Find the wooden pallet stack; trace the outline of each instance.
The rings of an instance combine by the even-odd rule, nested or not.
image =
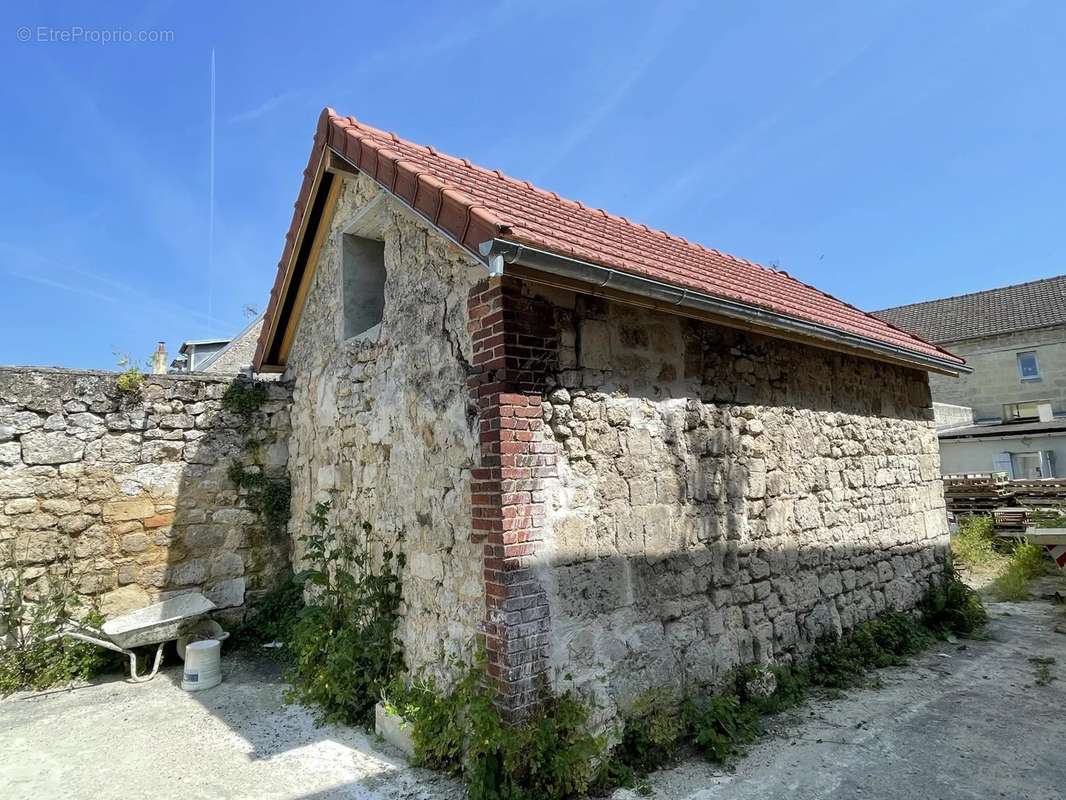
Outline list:
[[[993,510],[992,515],[994,521],[994,525],[997,530],[1002,532],[1007,531],[1024,531],[1030,523],[1030,509],[1019,507],[1002,507]]]
[[[1009,481],[1001,474],[983,474],[953,475],[943,477],[946,507],[948,511],[957,515],[976,514],[991,514],[995,509],[1008,505],[1015,505],[1011,502],[1013,494]]]
[[[1066,501],[1066,479],[1045,479],[1043,480],[1018,480],[1010,481],[1010,486],[1015,498],[1016,503],[1021,506],[1032,507],[1062,506]]]

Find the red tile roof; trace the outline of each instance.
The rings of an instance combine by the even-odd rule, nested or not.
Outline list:
[[[901,349],[942,363],[964,365],[964,360],[810,286],[783,272],[714,250],[539,189],[530,184],[475,165],[339,115],[327,107],[322,114],[267,313],[268,324],[280,301],[278,297],[323,149],[330,147],[476,255],[481,242],[500,238],[766,310]],[[261,339],[256,364],[261,363],[270,324]]]

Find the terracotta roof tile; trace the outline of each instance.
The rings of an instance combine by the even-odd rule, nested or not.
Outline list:
[[[298,230],[321,152],[329,145],[476,255],[480,242],[498,237],[763,309],[903,349],[919,355],[962,365],[964,360],[779,271],[711,249],[545,191],[529,184],[400,138],[326,109],[320,118],[314,147],[296,207],[290,234]],[[295,237],[288,236],[267,315],[269,320],[275,309]],[[265,333],[259,349],[264,350]],[[257,353],[257,365],[264,353]]]

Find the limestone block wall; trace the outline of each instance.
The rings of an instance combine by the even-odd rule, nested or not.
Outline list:
[[[933,375],[930,379],[933,397],[938,402],[972,407],[976,420],[1001,417],[1003,404],[1027,401],[1046,401],[1051,403],[1056,414],[1066,412],[1066,330],[1059,326],[953,342],[944,345],[965,359],[974,372],[957,378]],[[1017,354],[1029,351],[1036,352],[1040,370],[1040,379],[1022,381],[1018,371]]]
[[[121,613],[175,593],[200,589],[231,616],[239,616],[246,600],[271,587],[289,566],[289,544],[285,531],[270,532],[226,475],[234,458],[284,478],[287,459],[289,387],[281,383],[270,383],[267,400],[249,425],[222,409],[221,398],[232,379],[203,376],[147,376],[139,394],[118,391],[115,373],[3,366],[0,370],[0,569],[21,571],[31,594],[37,581],[69,564],[77,593],[100,606],[105,614]],[[263,442],[254,458],[242,443],[246,435]]]
[[[607,717],[648,688],[708,683],[738,664],[784,658],[809,646],[818,635],[847,628],[889,607],[911,607],[940,569],[948,538],[929,390],[924,373],[560,291],[531,292],[555,320],[559,344],[556,386],[542,397],[543,437],[558,448],[558,476],[533,487],[546,519],[532,560],[551,612],[546,670],[553,676],[572,675],[576,683],[597,696]]]
[[[369,178],[346,178],[344,188],[320,252],[313,281],[296,332],[285,378],[294,382],[290,468],[292,484],[291,530],[298,563],[301,555],[300,537],[308,533],[308,513],[317,501],[332,500],[331,525],[339,536],[361,536],[364,521],[372,526],[374,538],[407,556],[399,633],[411,669],[443,667],[449,657],[471,654],[484,610],[481,546],[471,541],[470,479],[477,448],[476,410],[466,391],[471,349],[466,313],[467,292],[485,270],[390,199],[378,198],[379,190]],[[385,250],[386,281],[383,323],[363,335],[345,340],[342,334],[342,237],[354,218],[377,198]]]

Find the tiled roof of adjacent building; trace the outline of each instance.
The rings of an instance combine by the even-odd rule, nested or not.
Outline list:
[[[871,312],[877,317],[897,327],[910,331],[931,342],[944,343],[1057,325],[1066,324],[1066,275],[956,296]]]
[[[272,294],[256,363],[260,364],[272,317],[278,306],[288,264],[299,233],[304,212],[309,206],[317,165],[325,147],[334,150],[479,258],[478,246],[487,240],[502,239],[727,300],[928,358],[950,365],[964,365],[963,360],[780,271],[711,249],[545,191],[530,184],[401,138],[324,109],[319,127]]]

